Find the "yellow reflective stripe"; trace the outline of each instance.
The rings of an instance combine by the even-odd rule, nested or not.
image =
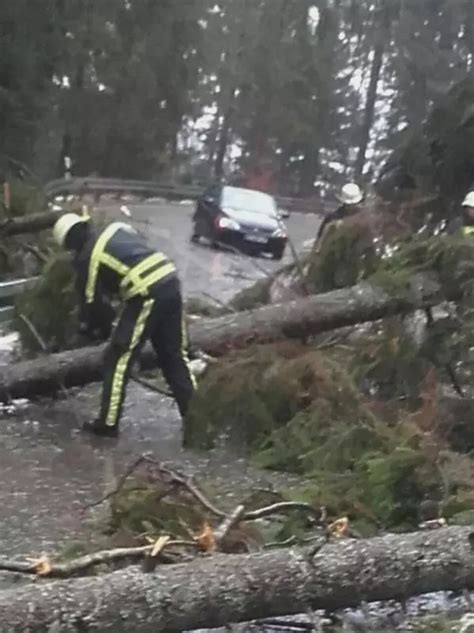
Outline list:
[[[101,234],[97,240],[92,251],[89,263],[88,277],[86,285],[85,298],[87,303],[93,303],[95,292],[99,270],[106,245],[111,238],[119,229],[124,228],[130,230],[129,226],[123,223],[116,222],[108,226]]]
[[[130,277],[135,276],[139,276],[143,274],[147,270],[163,262],[167,261],[168,258],[162,253],[156,253],[146,258],[141,262],[132,268],[130,272]]]
[[[130,268],[118,259],[107,253],[103,252],[100,258],[100,263],[104,264],[110,268],[115,272],[122,276],[127,274],[129,272]]]
[[[169,263],[143,278],[140,285],[143,285],[143,289],[147,288],[151,285],[159,281],[170,274],[176,270],[174,264]]]
[[[466,226],[463,228],[463,232],[465,236],[468,236],[474,234],[474,226]]]
[[[127,274],[121,282],[120,287],[123,292],[126,292],[127,286],[132,285],[139,285],[142,280],[141,275],[149,269],[163,262],[167,261],[167,257],[160,253],[156,253],[149,256],[129,270]]]
[[[123,385],[125,376],[133,351],[137,346],[144,331],[149,316],[155,300],[151,299],[144,302],[143,306],[136,321],[129,347],[129,348],[119,359],[116,366],[112,383],[109,405],[106,420],[106,426],[115,426],[118,421],[118,414],[122,397]]]
[[[140,294],[144,294],[149,287],[150,286],[176,271],[175,265],[171,263],[162,267],[135,283],[133,285],[130,289],[122,289],[122,299],[127,300]]]
[[[131,356],[131,352],[125,352],[119,359],[116,365],[112,385],[106,422],[106,426],[115,426],[117,423],[118,412],[120,405],[120,401],[122,397],[122,390],[124,378]]]
[[[190,368],[190,363],[188,353],[188,341],[186,323],[184,311],[182,315],[181,326],[181,338],[182,342],[181,349],[181,355],[183,359],[188,370],[189,377],[195,390],[197,387],[197,382],[196,378]]]

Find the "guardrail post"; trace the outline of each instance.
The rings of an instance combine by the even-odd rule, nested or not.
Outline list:
[[[9,215],[11,208],[11,192],[10,185],[8,181],[3,182],[3,202],[5,209]]]

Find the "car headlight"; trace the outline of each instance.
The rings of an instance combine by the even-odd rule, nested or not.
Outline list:
[[[218,223],[219,228],[224,229],[236,230],[236,231],[240,230],[240,226],[239,223],[231,218],[223,216],[219,218]]]
[[[279,227],[272,233],[272,237],[277,237],[286,238],[287,236],[285,231],[280,227]]]

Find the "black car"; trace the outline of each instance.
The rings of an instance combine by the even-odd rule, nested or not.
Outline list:
[[[229,186],[215,185],[206,190],[198,200],[193,218],[193,228],[192,241],[197,241],[202,237],[207,238],[213,246],[226,245],[241,250],[253,253],[268,253],[278,260],[283,257],[287,241],[286,229],[281,221],[274,198],[268,194],[253,190]]]

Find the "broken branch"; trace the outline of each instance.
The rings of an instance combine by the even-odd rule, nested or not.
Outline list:
[[[108,564],[126,559],[133,559],[142,558],[146,555],[154,556],[161,556],[165,549],[180,547],[197,548],[197,544],[193,541],[175,540],[168,540],[154,553],[156,543],[148,545],[99,551],[91,554],[85,555],[64,563],[54,563],[43,557],[26,561],[17,561],[5,559],[0,559],[0,570],[5,571],[60,578],[72,576],[80,572],[84,572],[96,565],[103,564]],[[168,562],[176,560],[168,557]]]
[[[243,505],[238,505],[233,512],[228,515],[219,525],[214,532],[214,536],[216,544],[218,547],[228,534],[233,527],[243,518],[245,509]]]
[[[320,523],[322,514],[320,509],[316,509],[308,504],[300,502],[280,502],[245,513],[243,517],[244,520],[249,521],[257,520],[263,518],[276,514],[283,513],[296,510],[303,511],[311,515]]]

